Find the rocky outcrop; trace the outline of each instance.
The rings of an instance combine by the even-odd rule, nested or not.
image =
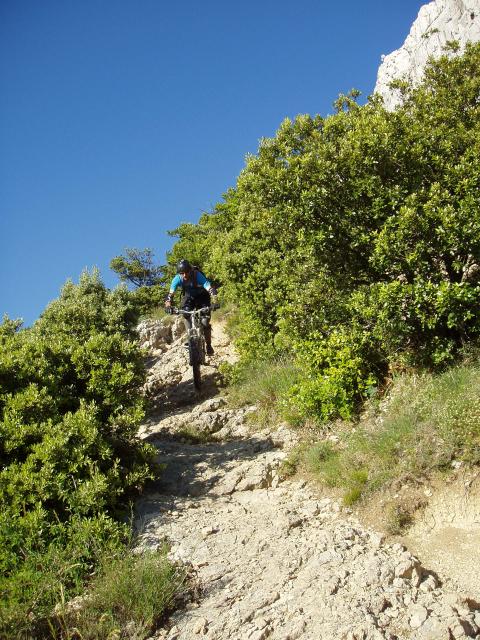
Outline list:
[[[444,53],[444,47],[447,42],[457,40],[462,50],[467,42],[476,42],[480,40],[480,0],[436,0],[421,7],[417,18],[413,24],[409,34],[401,48],[384,57],[378,72],[375,92],[383,96],[385,105],[390,110],[394,109],[400,102],[399,93],[389,88],[389,83],[395,79],[406,79],[415,83],[422,78],[426,63],[430,56],[437,57]]]
[[[411,638],[426,640],[473,638],[480,634],[480,611],[473,601],[444,582],[400,544],[393,544],[358,522],[352,513],[327,496],[321,496],[305,482],[286,479],[282,466],[297,437],[284,425],[264,429],[250,422],[253,406],[237,410],[230,408],[213,383],[198,394],[193,390],[181,338],[174,338],[175,324],[171,333],[150,326],[144,333],[146,342],[161,334],[164,342],[154,340],[147,391],[162,399],[139,434],[158,448],[157,460],[166,467],[161,477],[137,504],[138,551],[159,547],[167,539],[171,543],[170,558],[188,566],[198,585],[197,593],[185,607],[174,614],[166,626],[155,634],[156,640],[191,640],[198,637],[210,640],[318,640],[400,640]],[[218,362],[235,357],[219,326],[212,333],[216,355],[205,369],[206,381],[215,379]]]

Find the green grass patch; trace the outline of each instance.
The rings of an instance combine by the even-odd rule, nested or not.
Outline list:
[[[374,413],[355,424],[343,422],[339,431],[339,443],[322,442],[309,447],[303,456],[306,467],[328,486],[342,488],[344,492],[344,504],[352,504],[364,495],[403,478],[422,478],[435,471],[450,469],[454,460],[473,465],[480,464],[480,368],[478,362],[454,366],[443,374],[404,375],[395,380],[387,396]],[[403,525],[399,514],[399,528]]]
[[[239,314],[238,310],[235,306],[230,303],[221,303],[219,309],[215,310],[212,315],[213,319],[217,322],[226,323],[226,330],[228,335],[234,334],[235,336],[237,330],[236,328],[238,324],[239,320]]]
[[[287,478],[294,476],[297,472],[301,470],[304,465],[304,460],[305,454],[309,447],[304,443],[299,443],[289,451],[287,458],[283,460],[280,466],[280,477]]]
[[[172,318],[172,323],[176,317],[169,314],[167,314],[163,306],[159,306],[149,310],[144,314],[140,315],[139,321],[148,320],[154,320],[166,322],[170,318]]]
[[[2,570],[0,577],[0,637],[7,640],[50,637],[45,631],[48,627],[48,622],[56,605],[66,599],[70,599],[82,593],[86,582],[94,567],[116,556],[124,553],[127,548],[128,528],[104,516],[86,519],[74,518],[68,524],[57,524],[54,538],[47,542],[43,530],[52,528],[39,510],[34,514],[30,514],[29,522],[32,532],[27,531],[25,519],[20,521],[21,529],[13,516],[8,523],[8,513],[0,516],[0,530],[2,534],[2,552],[0,559]],[[11,548],[19,537],[21,541],[23,556],[17,559]]]
[[[138,640],[148,637],[172,606],[175,596],[184,589],[185,572],[168,561],[165,547],[158,552],[136,555],[132,553],[126,525],[122,528],[110,520],[79,523],[77,529],[69,534],[69,543],[65,546],[50,544],[47,548],[30,551],[26,560],[15,573],[11,572],[0,579],[0,636],[6,640],[54,639],[59,640],[103,640],[107,638],[134,638]],[[78,602],[78,607],[71,607],[71,601]]]
[[[193,426],[185,426],[175,431],[175,436],[185,443],[192,444],[207,444],[216,441],[214,434],[202,430],[197,427]]]
[[[258,409],[255,420],[259,422],[271,424],[283,419],[294,423],[295,417],[291,412],[286,401],[287,393],[301,374],[292,359],[281,359],[265,360],[234,366],[228,375],[230,386],[228,392],[230,403],[234,406],[256,405]]]
[[[157,552],[147,552],[141,555],[130,553],[124,557],[118,556],[103,565],[100,572],[92,581],[89,591],[76,608],[65,604],[58,613],[56,624],[51,626],[51,637],[60,640],[71,640],[79,638],[83,640],[103,640],[107,638],[133,638],[141,640],[149,636],[158,626],[172,606],[175,597],[184,586],[185,580],[185,572],[169,562],[166,555],[168,549],[164,548]]]

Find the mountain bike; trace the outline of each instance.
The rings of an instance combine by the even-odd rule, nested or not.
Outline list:
[[[202,318],[209,316],[210,312],[217,309],[219,305],[212,305],[191,311],[175,308],[171,309],[173,314],[190,316],[190,327],[187,334],[187,341],[186,346],[188,350],[189,363],[193,371],[193,381],[196,389],[200,391],[201,385],[201,372],[200,367],[205,364],[206,358],[206,347],[204,333],[204,327],[202,323]]]

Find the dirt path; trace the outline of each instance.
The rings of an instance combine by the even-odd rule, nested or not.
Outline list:
[[[244,421],[252,407],[234,412],[217,393],[217,365],[221,360],[234,358],[226,337],[218,327],[214,330],[215,355],[209,367],[204,367],[205,387],[201,395],[195,397],[179,332],[151,326],[143,332],[152,349],[148,387],[157,400],[156,411],[142,429],[141,436],[158,447],[158,460],[166,464],[165,472],[152,491],[139,502],[137,509],[141,548],[155,548],[166,538],[171,542],[171,557],[190,565],[200,584],[200,596],[172,617],[167,628],[157,632],[156,639],[185,640],[200,637],[212,640],[292,640],[296,638],[332,640],[469,638],[479,636],[480,611],[424,567],[403,546],[387,544],[380,535],[365,528],[332,500],[320,497],[303,482],[282,481],[278,470],[296,436],[285,427],[253,433]]]

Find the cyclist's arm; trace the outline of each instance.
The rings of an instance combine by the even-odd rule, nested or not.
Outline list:
[[[178,287],[182,285],[182,279],[181,277],[178,273],[172,280],[170,287],[169,294],[173,296],[173,295]]]
[[[197,274],[197,281],[199,285],[204,287],[207,291],[213,295],[215,295],[215,290],[211,283],[204,275],[199,272]]]
[[[180,275],[178,273],[172,280],[170,287],[170,289],[166,299],[165,304],[168,307],[170,307],[176,290],[181,284],[182,280]]]

